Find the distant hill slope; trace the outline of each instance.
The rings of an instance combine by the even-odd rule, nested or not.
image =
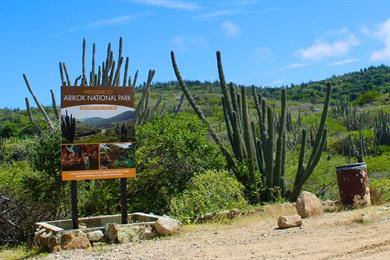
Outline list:
[[[390,92],[390,66],[380,65],[382,66],[372,66],[368,68],[364,68],[359,71],[348,73],[341,75],[318,81],[311,81],[299,84],[294,84],[288,85],[288,99],[299,101],[311,102],[315,103],[321,101],[324,94],[323,87],[326,80],[331,80],[334,84],[332,99],[342,99],[346,98],[353,101],[363,94],[369,91],[373,91],[379,94]],[[220,87],[217,81],[212,82],[208,81],[203,82],[197,80],[193,81],[186,81],[187,85],[191,88],[192,92],[195,93],[207,90],[207,92],[220,92]],[[280,93],[279,88],[273,88],[265,86],[256,86],[265,96],[269,97],[278,98]],[[158,82],[154,84],[154,88],[158,91],[164,92],[166,90],[176,85],[176,82],[168,82],[164,83]],[[225,76],[229,79],[228,75]]]
[[[99,127],[109,127],[113,125],[114,124],[119,123],[130,120],[134,118],[134,113],[136,113],[132,110],[130,111],[126,111],[110,118],[106,118],[96,117],[88,118],[82,121],[85,123],[93,125]]]
[[[365,68],[357,72],[353,72],[338,76],[334,76],[328,79],[334,83],[333,94],[334,99],[346,98],[352,101],[356,100],[361,95],[371,91],[379,94],[390,93],[390,66],[381,65],[381,66]],[[322,87],[326,81],[324,80],[319,81],[304,83],[296,85],[291,85],[289,89],[289,99],[301,101],[312,101],[312,99],[316,99],[318,95],[322,96],[321,91]]]

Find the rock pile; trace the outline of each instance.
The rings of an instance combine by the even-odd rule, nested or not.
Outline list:
[[[62,250],[83,249],[90,248],[95,242],[118,243],[126,243],[146,239],[150,239],[156,236],[162,236],[176,234],[180,229],[180,222],[172,218],[165,216],[158,218],[156,222],[145,224],[140,223],[123,225],[114,223],[107,223],[103,229],[89,229],[85,227],[81,229],[64,231],[60,232],[51,230],[47,228],[40,227],[36,230],[34,238],[35,244],[40,247],[51,252],[58,252]]]

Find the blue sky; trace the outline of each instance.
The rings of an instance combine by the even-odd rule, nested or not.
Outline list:
[[[81,73],[81,44],[84,36],[91,50],[92,41],[97,43],[97,60],[102,61],[108,42],[112,42],[116,51],[120,35],[124,38],[124,55],[130,57],[132,75],[139,68],[141,81],[146,79],[148,69],[156,69],[155,81],[165,81],[175,79],[170,60],[169,50],[174,50],[183,75],[187,79],[212,80],[217,78],[215,51],[221,50],[227,80],[239,83],[272,86],[323,79],[327,77],[357,70],[364,67],[390,63],[390,1],[345,1],[274,1],[238,0],[234,1],[156,0],[62,0],[11,1],[3,0],[0,6],[1,59],[0,64],[0,107],[24,107],[24,98],[28,94],[21,73],[27,74],[34,89],[45,104],[50,102],[49,88],[59,94],[60,79],[58,68],[58,61],[65,61],[73,79]]]

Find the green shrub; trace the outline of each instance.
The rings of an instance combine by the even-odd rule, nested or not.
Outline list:
[[[243,185],[238,182],[235,177],[231,175],[226,171],[207,171],[204,173],[198,174],[194,176],[188,186],[188,188],[171,200],[170,211],[171,215],[179,219],[184,223],[190,223],[198,216],[202,215],[209,212],[213,212],[225,209],[231,209],[235,208],[242,209],[246,207],[247,203],[243,194]]]
[[[78,185],[79,208],[80,216],[107,215],[120,213],[120,179],[113,179],[111,180],[95,180],[79,182]]]
[[[67,203],[68,197],[66,195],[66,183],[63,183],[61,179],[61,154],[60,150],[61,140],[60,130],[58,126],[56,126],[55,130],[44,130],[35,140],[31,145],[29,150],[30,164],[33,171],[29,174],[23,175],[22,184],[23,190],[31,196],[38,203],[42,203],[46,205],[46,209],[52,218],[57,218],[64,213],[65,203]]]
[[[374,102],[379,96],[379,94],[375,91],[368,91],[361,94],[357,97],[356,102],[359,105],[363,105],[365,104]]]
[[[138,147],[136,152],[137,170],[137,176],[136,180],[131,182],[130,189],[130,210],[159,213],[160,214],[167,212],[171,198],[184,190],[188,182],[195,172],[203,172],[209,169],[220,169],[224,167],[225,160],[220,153],[218,148],[208,140],[208,133],[207,128],[198,120],[196,116],[181,113],[175,118],[168,116],[158,118],[143,126],[137,127],[137,137]]]

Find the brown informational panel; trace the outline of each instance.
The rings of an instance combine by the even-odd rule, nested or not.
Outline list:
[[[136,173],[135,166],[135,120],[134,97],[134,88],[130,87],[67,87],[61,87],[61,120],[62,142],[61,154],[62,170],[62,181],[77,180],[107,179],[135,177]]]

